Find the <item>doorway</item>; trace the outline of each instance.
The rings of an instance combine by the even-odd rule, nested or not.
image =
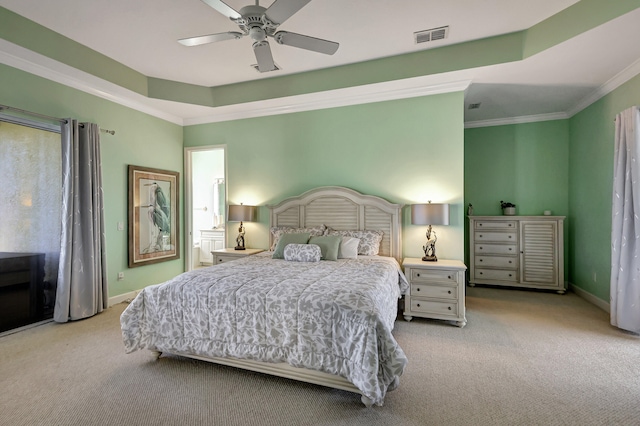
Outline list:
[[[185,248],[185,270],[189,271],[195,269],[212,265],[213,257],[210,251],[224,248],[226,244],[226,150],[226,145],[215,145],[213,146],[185,148],[185,227],[186,233]]]

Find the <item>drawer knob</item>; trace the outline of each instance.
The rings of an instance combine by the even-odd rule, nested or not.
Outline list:
[[[511,264],[512,264],[512,261],[510,259],[508,263]]]
[[[510,239],[513,237],[510,235],[507,237]]]
[[[449,275],[448,278],[449,279],[453,278]]]
[[[418,293],[420,290],[419,286],[416,290]]]
[[[448,294],[451,294],[452,293],[450,289],[448,292]]]
[[[512,251],[512,248],[509,248],[509,251]]]
[[[479,250],[482,250],[483,249],[482,245],[480,248],[479,246]]]
[[[416,304],[417,307],[421,307],[420,306],[419,302],[418,304]]]
[[[483,273],[484,272],[479,272],[479,275],[482,275]]]
[[[512,224],[508,224],[509,227],[514,226]]]
[[[449,306],[448,309],[449,310],[453,309]]]
[[[415,274],[419,277],[420,275],[420,273]]]
[[[512,274],[507,275],[510,277],[512,277]]]
[[[481,262],[483,262],[483,259],[478,260]]]

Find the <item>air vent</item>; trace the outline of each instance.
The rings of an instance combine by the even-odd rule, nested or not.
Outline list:
[[[272,70],[266,72],[268,72],[277,71],[281,69],[274,61],[274,67],[276,67]],[[260,72],[257,64],[251,64],[253,65],[249,65],[253,68],[258,72]]]
[[[415,42],[416,44],[434,41],[440,40],[444,39],[448,37],[449,26],[442,27],[421,31],[414,33]]]
[[[469,104],[468,108],[469,110],[478,109],[480,108],[481,103],[472,103],[470,104]]]

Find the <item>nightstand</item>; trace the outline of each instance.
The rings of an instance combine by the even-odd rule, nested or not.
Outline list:
[[[233,248],[224,248],[226,249],[213,250],[211,253],[213,257],[213,265],[240,259],[240,258],[256,254],[265,251],[262,249],[254,249],[236,250]]]
[[[457,326],[462,327],[466,326],[465,307],[465,275],[466,267],[463,262],[456,260],[446,260],[440,259],[434,262],[423,261],[419,258],[404,258],[403,265],[405,275],[410,285],[410,290],[405,296],[404,317],[406,321],[411,321],[414,316],[434,319],[455,321]]]

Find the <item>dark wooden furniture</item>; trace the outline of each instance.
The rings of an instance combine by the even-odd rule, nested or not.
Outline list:
[[[8,330],[42,320],[44,315],[44,271],[45,253],[20,253],[0,252],[0,332]]]

